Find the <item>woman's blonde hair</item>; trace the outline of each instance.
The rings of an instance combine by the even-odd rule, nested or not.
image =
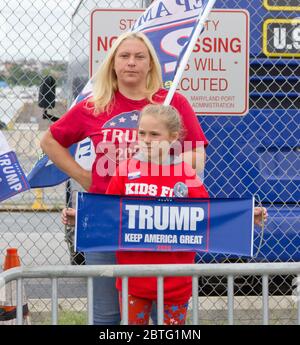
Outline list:
[[[139,122],[143,118],[141,117],[148,115],[152,116],[165,124],[166,127],[169,132],[169,134],[178,133],[178,139],[180,140],[184,138],[185,134],[183,126],[181,117],[177,109],[170,105],[154,104],[149,104],[142,109]]]
[[[150,57],[150,70],[147,77],[147,81],[146,85],[147,93],[145,96],[151,103],[153,95],[162,87],[162,76],[160,64],[154,48],[148,38],[142,33],[127,32],[120,35],[114,43],[105,59],[96,73],[94,77],[93,90],[93,96],[90,101],[94,103],[95,115],[102,111],[108,111],[113,102],[114,94],[118,88],[117,77],[114,68],[114,60],[117,51],[122,42],[128,39],[139,39],[144,43],[148,50]]]

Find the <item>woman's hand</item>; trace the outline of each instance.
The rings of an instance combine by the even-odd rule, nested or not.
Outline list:
[[[254,224],[260,226],[261,228],[262,224],[262,217],[264,224],[267,220],[268,216],[267,209],[264,207],[255,207],[254,210]]]
[[[76,213],[75,209],[71,208],[64,208],[62,211],[61,216],[61,220],[64,225],[74,226],[75,224],[75,217]]]

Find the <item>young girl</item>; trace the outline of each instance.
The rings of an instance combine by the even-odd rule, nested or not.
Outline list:
[[[156,104],[147,106],[142,110],[138,130],[139,152],[132,158],[121,163],[117,169],[108,186],[107,194],[142,196],[152,196],[156,197],[163,196],[170,197],[174,196],[173,187],[179,182],[186,184],[188,197],[208,198],[208,193],[194,170],[177,156],[170,155],[170,148],[180,141],[182,132],[181,117],[175,108]],[[148,324],[152,305],[157,299],[157,279],[153,277],[138,278],[133,277],[128,280],[128,318],[129,324]],[[192,290],[192,277],[164,277],[164,324],[174,324],[181,325],[185,323],[188,303]],[[117,264],[194,264],[195,252],[146,252],[118,251],[117,256]],[[121,281],[119,277],[116,284],[121,301]]]

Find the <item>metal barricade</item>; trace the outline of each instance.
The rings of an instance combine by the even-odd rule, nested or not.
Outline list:
[[[157,277],[157,302],[158,324],[163,324],[163,301],[164,297],[163,286],[163,278],[169,276],[192,276],[192,325],[198,325],[198,313],[199,309],[198,300],[199,277],[204,276],[227,276],[227,320],[229,325],[234,325],[234,280],[236,276],[246,276],[257,275],[262,276],[263,281],[262,300],[262,322],[265,326],[269,324],[269,293],[268,284],[270,275],[286,275],[291,274],[300,277],[300,263],[246,263],[244,264],[222,264],[190,265],[186,264],[176,265],[116,265],[94,266],[50,266],[14,268],[6,271],[0,274],[0,290],[6,284],[13,280],[17,280],[17,323],[22,325],[22,299],[23,279],[44,278],[50,278],[52,282],[52,294],[51,298],[52,310],[52,324],[56,326],[58,318],[58,313],[57,302],[58,298],[57,289],[57,280],[60,278],[87,278],[87,300],[88,324],[92,324],[93,320],[93,286],[92,281],[93,277],[122,277],[122,296],[125,296],[122,303],[122,325],[128,324],[128,277],[145,277],[149,276],[153,277]],[[300,325],[300,281],[298,277],[294,294],[297,313],[297,324]]]

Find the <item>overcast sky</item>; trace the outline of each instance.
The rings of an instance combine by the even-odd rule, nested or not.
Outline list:
[[[40,61],[55,60],[67,61],[70,44],[70,36],[72,25],[72,16],[80,3],[78,11],[76,13],[74,27],[80,28],[80,33],[75,37],[75,42],[80,48],[88,53],[89,41],[89,15],[93,8],[108,7],[120,8],[123,7],[134,7],[142,5],[140,0],[43,0],[0,0],[0,60],[17,60],[23,58],[33,58]],[[81,32],[85,32],[84,37]]]
[[[68,56],[69,41],[71,28],[71,17],[80,0],[0,0],[0,59],[3,60],[7,59],[34,58],[41,60],[49,60],[50,58],[56,60],[66,60]]]

